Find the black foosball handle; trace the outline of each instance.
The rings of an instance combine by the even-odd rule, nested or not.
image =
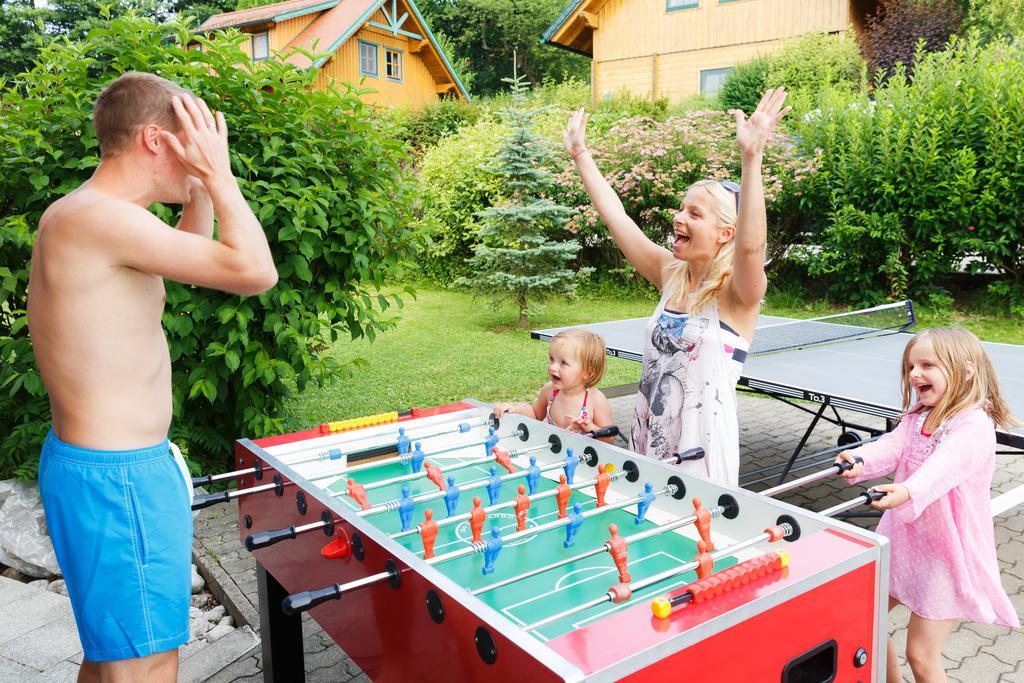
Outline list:
[[[680,453],[675,453],[674,457],[676,460],[676,465],[686,461],[694,461],[702,459],[705,457],[705,450],[701,447],[695,447]]]
[[[342,586],[339,584],[334,584],[326,588],[300,592],[287,596],[282,602],[282,609],[285,614],[291,616],[296,615],[329,600],[338,599],[342,596]]]
[[[251,551],[269,546],[281,541],[296,538],[296,527],[293,525],[286,528],[275,530],[269,530],[254,532],[245,539],[245,545],[248,550]]]
[[[604,427],[588,433],[587,436],[595,439],[599,439],[609,437],[614,437],[620,435],[620,431],[618,427],[614,425],[609,425],[611,426]]]
[[[838,469],[838,473],[842,473],[851,469],[857,464],[863,463],[863,458],[859,456],[854,457],[855,462],[851,463],[847,461],[841,461],[834,464]]]
[[[193,511],[202,509],[216,504],[229,502],[231,499],[229,490],[221,492],[201,495],[195,497],[191,506]]]
[[[195,487],[207,485],[212,483],[213,479],[213,475],[204,475],[206,476],[192,477],[191,480],[192,486]]]

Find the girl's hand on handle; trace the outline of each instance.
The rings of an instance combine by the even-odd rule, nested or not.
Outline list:
[[[588,417],[582,417],[566,414],[565,417],[570,423],[569,430],[574,432],[587,433],[594,431],[600,428]]]
[[[910,498],[909,490],[903,484],[884,484],[873,487],[873,489],[886,494],[884,497],[872,503],[873,508],[881,510],[885,510],[895,508],[907,502]]]
[[[514,412],[515,407],[514,403],[501,402],[493,404],[492,408],[492,412],[499,418],[508,413]]]
[[[756,156],[761,154],[768,142],[772,139],[774,130],[781,119],[790,111],[791,107],[782,107],[787,95],[784,88],[781,87],[767,90],[755,110],[748,120],[741,110],[733,109],[728,111],[735,116],[736,130],[736,140],[744,156]]]
[[[841,451],[834,462],[839,463],[849,463],[853,465],[850,469],[846,470],[841,473],[842,477],[848,480],[852,479],[860,475],[864,468],[863,463],[856,460],[855,456],[853,451]]]
[[[580,153],[586,149],[585,139],[586,133],[586,124],[589,117],[582,108],[572,113],[569,118],[563,134],[563,142],[566,150],[574,159]]]

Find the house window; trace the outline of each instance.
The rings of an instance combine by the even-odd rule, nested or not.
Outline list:
[[[379,77],[378,58],[378,47],[376,44],[360,41],[359,44],[360,75],[376,78]]]
[[[700,93],[704,96],[715,96],[721,90],[722,84],[727,75],[733,71],[733,67],[727,67],[725,68],[709,69],[700,71]]]
[[[385,49],[386,63],[386,75],[389,80],[400,82],[403,80],[402,67],[402,52],[395,50]]]
[[[269,58],[269,41],[267,32],[258,33],[252,34],[252,54],[254,60],[264,60]]]
[[[667,11],[670,11],[695,8],[699,6],[699,0],[666,0],[666,7]]]

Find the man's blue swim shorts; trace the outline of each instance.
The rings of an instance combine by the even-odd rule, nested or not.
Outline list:
[[[191,574],[192,517],[189,502],[190,483],[186,482],[167,441],[139,450],[91,450],[62,442],[51,429],[43,446],[40,462],[39,482],[47,524],[72,603],[85,659],[96,662],[136,658],[176,648],[188,641]]]

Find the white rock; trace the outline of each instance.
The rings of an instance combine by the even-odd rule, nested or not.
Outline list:
[[[189,613],[190,619],[196,619],[203,618],[203,612],[199,608],[195,607],[190,607]]]
[[[65,581],[62,579],[58,579],[51,582],[47,585],[47,590],[64,596],[68,596],[68,592],[67,590]]]
[[[204,619],[200,618],[190,619],[190,635],[193,637],[199,637],[208,632],[214,626]]]
[[[42,590],[47,588],[50,582],[45,579],[38,579],[28,583],[28,585],[34,588]]]
[[[206,635],[206,640],[208,643],[212,643],[235,630],[234,627],[226,624],[219,624],[209,631]]]
[[[221,605],[218,605],[203,613],[205,619],[211,622],[217,622],[224,617],[226,612],[225,607]]]
[[[191,606],[198,608],[208,603],[209,596],[205,593],[200,593],[191,596]]]
[[[220,626],[228,625],[233,627],[234,624],[233,619],[230,615],[221,619],[218,624]]]
[[[205,581],[199,574],[195,565],[193,563],[192,568],[191,584],[192,582],[192,593],[197,594],[202,592],[205,586]]]

